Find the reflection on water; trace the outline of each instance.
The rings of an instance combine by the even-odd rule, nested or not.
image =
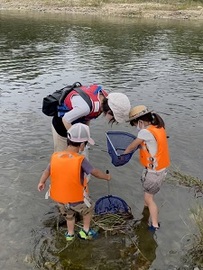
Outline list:
[[[135,235],[137,236],[138,240],[138,246],[140,251],[149,263],[151,263],[155,260],[156,256],[156,250],[157,246],[158,246],[154,236],[157,236],[148,230],[149,212],[148,208],[144,207],[142,213],[143,217],[141,218],[140,222],[135,228]]]
[[[64,236],[66,229],[66,222],[60,218],[58,220],[58,212],[53,210],[54,211],[48,213],[43,223],[44,227],[32,232],[35,240],[32,256],[36,266],[41,267],[45,266],[49,269],[99,269],[103,270],[120,269],[128,270],[129,269],[148,269],[156,257],[156,253],[157,243],[152,233],[147,230],[147,224],[149,216],[149,212],[145,208],[142,213],[143,217],[139,220],[135,221],[129,220],[129,224],[124,231],[116,235],[114,231],[106,233],[100,229],[99,233],[99,237],[95,240],[88,242],[75,237],[74,241],[67,243]],[[75,229],[78,233],[80,227]]]
[[[203,63],[203,26],[201,22],[159,21],[91,17],[43,14],[1,12],[0,17],[0,113],[1,124],[0,143],[0,158],[1,174],[0,179],[1,201],[0,212],[1,218],[0,233],[2,246],[7,247],[0,254],[1,269],[30,269],[30,263],[23,259],[34,251],[38,259],[47,254],[54,260],[58,258],[50,247],[65,244],[61,237],[59,242],[52,242],[56,232],[42,222],[49,219],[49,211],[55,206],[52,202],[44,200],[44,194],[38,193],[36,188],[40,174],[46,165],[53,148],[50,124],[51,119],[42,114],[41,109],[42,98],[47,94],[76,81],[86,84],[94,82],[102,84],[107,91],[123,91],[130,97],[132,105],[143,103],[160,113],[166,122],[173,166],[202,179],[202,149],[203,113],[202,109]],[[156,199],[160,209],[161,228],[156,238],[148,236],[148,232],[142,221],[138,222],[131,238],[149,262],[151,269],[166,269],[181,265],[180,259],[183,252],[182,240],[186,234],[193,234],[189,208],[195,204],[192,193],[183,188],[171,186],[165,183]],[[94,165],[102,169],[109,169],[114,177],[111,183],[111,192],[123,198],[131,207],[136,220],[142,220],[143,196],[139,180],[141,171],[136,154],[126,166],[116,168],[111,164],[106,149],[106,140],[104,132],[111,129],[102,116],[91,124],[92,135],[97,145],[90,149],[90,158]],[[100,259],[114,257],[114,262],[125,267],[121,261],[127,263],[122,257],[118,250],[131,246],[132,242],[122,242],[122,238],[111,237],[108,241],[104,238],[83,246],[77,246],[71,251],[76,255],[66,260],[73,260],[78,252],[84,250],[83,266],[89,269],[94,266],[95,252]],[[90,186],[93,198],[96,199],[107,194],[107,186],[101,181],[93,179]],[[136,131],[124,124],[112,127],[112,129],[123,130],[133,133]],[[135,270],[134,260],[140,265],[131,249],[127,256]],[[62,255],[61,260],[65,261],[69,248]],[[85,258],[91,254],[89,264],[85,264]],[[110,269],[116,269],[114,264]]]

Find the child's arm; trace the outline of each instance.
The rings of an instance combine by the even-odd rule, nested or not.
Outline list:
[[[81,164],[84,173],[88,175],[90,174],[95,177],[101,179],[103,179],[109,181],[111,179],[111,175],[107,173],[102,172],[101,170],[93,167],[85,157],[82,162],[82,166]]]
[[[125,150],[123,154],[127,154],[135,150],[143,141],[142,139],[136,138]]]
[[[49,178],[50,174],[50,164],[49,164],[42,174],[42,175],[39,181],[38,186],[38,191],[40,191],[44,190],[46,184],[46,180]]]
[[[96,168],[93,168],[92,173],[91,171],[91,175],[92,175],[97,178],[102,179],[109,181],[111,180],[111,175],[103,172],[100,170]]]

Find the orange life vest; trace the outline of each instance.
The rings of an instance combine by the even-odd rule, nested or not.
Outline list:
[[[80,202],[84,200],[84,195],[83,195],[85,187],[86,187],[87,183],[86,179],[84,179],[84,185],[81,184],[81,166],[84,156],[78,154],[73,152],[68,152],[63,151],[63,152],[54,152],[51,158],[50,169],[50,177],[51,181],[50,190],[50,196],[54,201],[65,204],[69,203],[73,203]]]
[[[147,128],[148,132],[149,130],[155,138],[157,143],[157,153],[153,156],[152,157],[148,150],[145,141],[142,142],[140,149],[140,161],[143,166],[147,168],[156,170],[160,170],[169,166],[170,164],[170,158],[168,144],[166,132],[164,128],[158,128],[155,126],[151,125]]]

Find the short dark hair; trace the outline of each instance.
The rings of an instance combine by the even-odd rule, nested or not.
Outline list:
[[[86,145],[88,142],[87,141],[85,142],[74,142],[69,139],[68,137],[67,139],[67,145],[70,146],[78,147],[83,143]]]
[[[105,115],[109,114],[114,117],[109,121],[109,125],[110,123],[112,124],[118,121],[115,120],[115,118],[113,112],[109,106],[108,104],[108,100],[105,96],[103,99],[102,106],[102,111],[104,114]]]
[[[104,96],[102,103],[102,111],[105,115],[109,110],[111,110],[108,104],[108,99],[105,97]]]

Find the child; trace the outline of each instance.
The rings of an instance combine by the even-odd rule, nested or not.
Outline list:
[[[143,105],[134,107],[130,111],[129,118],[128,122],[130,122],[131,126],[136,126],[139,132],[136,139],[128,146],[124,152],[124,154],[130,153],[139,146],[140,152],[140,162],[145,168],[142,174],[141,179],[144,191],[144,203],[149,209],[151,220],[151,224],[149,227],[150,230],[155,231],[159,229],[158,216],[158,209],[156,204],[154,200],[154,196],[160,189],[162,183],[166,176],[166,168],[170,165],[170,161],[167,138],[164,121],[159,115],[148,110],[148,108]]]
[[[41,176],[38,186],[38,190],[40,191],[44,190],[46,182],[50,175],[50,196],[54,201],[58,203],[60,211],[63,213],[66,218],[68,231],[64,234],[67,241],[74,239],[75,214],[78,213],[83,216],[83,229],[79,231],[78,236],[83,239],[91,239],[97,234],[93,229],[89,229],[94,207],[93,203],[88,196],[87,189],[87,179],[83,176],[90,174],[100,179],[108,180],[112,179],[110,175],[103,172],[98,169],[93,167],[83,155],[79,154],[79,152],[84,150],[84,148],[87,143],[94,144],[94,142],[90,136],[89,128],[86,124],[78,123],[73,125],[72,125],[68,132],[67,144],[69,145],[65,151],[52,153],[50,163]]]

